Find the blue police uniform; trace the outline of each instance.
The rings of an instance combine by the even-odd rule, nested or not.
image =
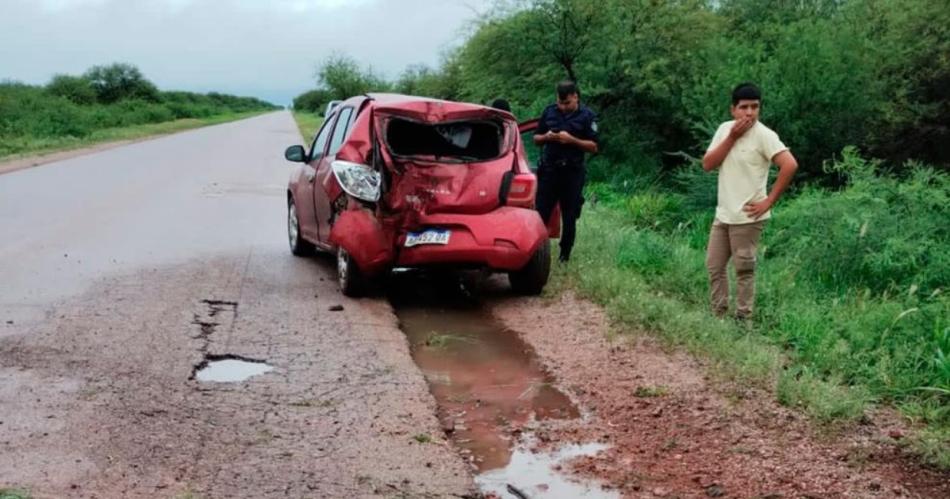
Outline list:
[[[586,180],[585,153],[581,148],[555,142],[544,143],[537,173],[538,183],[536,206],[543,220],[548,221],[555,205],[559,204],[562,216],[562,232],[560,242],[560,259],[568,260],[575,240],[576,228],[576,221],[579,216],[583,202],[583,187]],[[577,110],[568,114],[562,114],[555,103],[545,109],[540,118],[535,134],[542,135],[550,131],[555,132],[566,131],[576,138],[598,142],[598,134],[595,113],[583,105],[579,105]]]

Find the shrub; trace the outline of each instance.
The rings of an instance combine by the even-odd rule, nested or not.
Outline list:
[[[908,165],[909,175],[905,180],[874,174],[880,164],[862,159],[852,147],[844,151],[841,159],[832,165],[831,170],[846,173],[850,186],[839,192],[830,192],[814,188],[808,189],[794,201],[785,205],[766,234],[766,242],[773,256],[789,258],[801,266],[800,277],[806,278],[827,290],[840,292],[852,288],[867,288],[878,293],[889,291],[903,293],[913,286],[921,293],[930,293],[950,282],[950,230],[945,222],[950,219],[950,178],[944,173],[917,165]]]
[[[89,80],[80,77],[61,74],[53,77],[51,81],[46,85],[46,91],[50,94],[55,96],[64,97],[77,104],[84,105],[90,105],[95,103],[97,95]]]

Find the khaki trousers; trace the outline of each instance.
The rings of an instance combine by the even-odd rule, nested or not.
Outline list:
[[[737,288],[736,317],[741,318],[750,318],[753,311],[755,291],[754,270],[755,272],[757,245],[766,221],[762,221],[746,224],[726,224],[715,220],[712,226],[707,249],[706,267],[709,274],[711,309],[719,317],[727,313],[729,305],[729,285],[727,273],[727,264],[731,258],[736,272]]]

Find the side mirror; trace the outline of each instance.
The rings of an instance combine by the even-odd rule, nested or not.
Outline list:
[[[297,162],[306,162],[306,153],[304,147],[300,145],[294,145],[289,147],[285,151],[285,157],[288,161]]]

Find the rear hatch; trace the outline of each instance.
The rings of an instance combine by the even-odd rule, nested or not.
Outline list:
[[[473,106],[451,108],[450,103],[422,101],[394,108],[377,107],[377,136],[382,138],[386,163],[389,167],[388,184],[385,195],[388,208],[394,211],[413,210],[423,213],[454,213],[477,214],[489,212],[501,205],[501,192],[505,177],[512,171],[517,160],[515,150],[517,124],[508,116],[490,109]]]

